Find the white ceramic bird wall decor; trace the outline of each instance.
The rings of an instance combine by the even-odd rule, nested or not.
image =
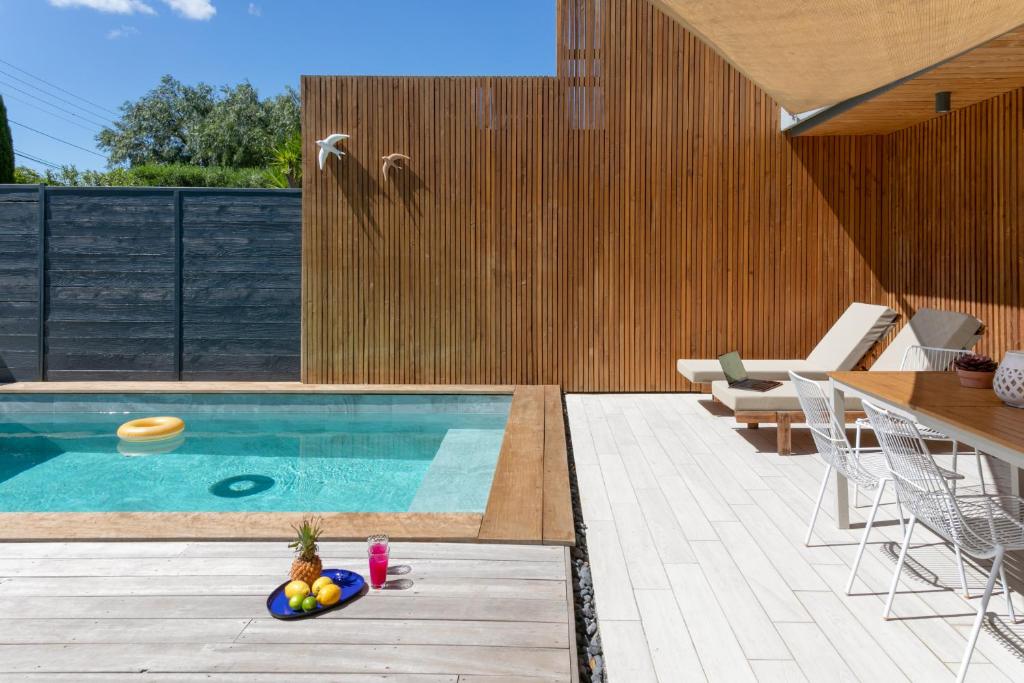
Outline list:
[[[390,169],[402,170],[403,167],[399,165],[400,160],[409,161],[411,157],[398,153],[393,153],[382,157],[383,162],[382,171],[384,182],[387,182],[388,178],[388,173]]]
[[[340,159],[345,153],[336,147],[337,144],[350,138],[347,134],[334,133],[327,136],[325,139],[315,141],[319,148],[318,162],[320,170],[323,170],[327,159],[329,155],[335,155]]]

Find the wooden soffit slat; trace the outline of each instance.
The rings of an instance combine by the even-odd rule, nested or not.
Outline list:
[[[951,110],[961,109],[1024,86],[1024,27],[1020,27],[981,46],[901,81],[864,96],[857,97],[810,117],[787,131],[792,136],[854,135],[887,134],[943,115],[935,112],[935,94],[944,91],[951,92]]]
[[[799,113],[836,104],[894,82],[964,52],[1024,24],[1024,0],[781,0],[773,3],[762,0],[651,0],[654,4],[698,35],[790,112]]]

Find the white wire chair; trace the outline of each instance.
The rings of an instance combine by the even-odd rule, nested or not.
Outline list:
[[[901,360],[899,371],[922,371],[955,372],[955,360],[972,352],[970,350],[920,346],[916,345],[907,348]],[[958,471],[959,442],[942,433],[918,423],[916,428],[925,440],[950,442],[952,449],[952,471]],[[985,480],[981,454],[978,450],[973,449],[982,493],[985,493]],[[856,421],[855,447],[860,447],[862,429],[870,426],[866,417]],[[954,493],[957,488],[954,482]]]
[[[891,480],[884,458],[879,449],[852,448],[846,434],[845,425],[837,419],[827,398],[818,383],[790,371],[789,376],[795,388],[802,410],[818,451],[826,464],[825,470],[805,540],[805,546],[810,543],[830,475],[835,470],[849,479],[859,488],[875,492],[873,503],[846,587],[847,595],[851,592],[861,560],[886,484]],[[903,528],[903,515],[901,509],[898,518]]]
[[[998,575],[1002,584],[1009,618],[1016,623],[1011,593],[1006,580],[1003,559],[1007,551],[1024,550],[1024,498],[988,494],[956,496],[949,487],[947,479],[932,457],[923,436],[914,422],[863,401],[864,408],[881,445],[897,495],[910,514],[897,564],[884,610],[884,618],[888,619],[915,526],[918,519],[954,546],[958,558],[965,552],[979,559],[992,559],[992,566],[961,664],[957,680],[964,680]]]

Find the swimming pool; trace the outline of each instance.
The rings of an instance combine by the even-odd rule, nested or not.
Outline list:
[[[513,396],[496,394],[178,394],[23,394],[0,397],[0,512],[482,512],[486,506]],[[129,419],[159,415],[179,416],[187,425],[182,439],[145,445],[123,443],[115,436],[118,426]]]

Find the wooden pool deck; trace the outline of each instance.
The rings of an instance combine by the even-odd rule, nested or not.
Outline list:
[[[802,541],[823,468],[805,428],[794,428],[795,456],[777,455],[773,430],[742,430],[705,396],[693,394],[566,395],[603,648],[611,683],[675,683],[679,681],[809,681],[834,682],[953,681],[988,570],[969,561],[968,581],[975,598],[961,598],[952,550],[924,529],[917,530],[891,621],[882,621],[881,614],[899,549],[900,535],[889,498],[864,557],[852,597],[843,591],[871,501],[850,513],[857,529],[838,530],[828,504],[822,509],[811,548]],[[982,631],[968,675],[968,681],[1024,681],[1024,621],[1013,626],[1005,616],[1002,594],[990,603],[990,619]],[[959,470],[976,485],[974,457],[961,455]],[[990,483],[1009,474],[994,460],[985,477]],[[1019,592],[1014,595],[1018,615],[1024,614],[1024,600]],[[1022,575],[1010,578],[1020,590]]]
[[[426,683],[491,683],[576,681],[576,657],[567,548],[537,545],[392,543],[392,573],[386,590],[371,592],[342,608],[315,619],[282,623],[266,613],[265,595],[286,578],[292,555],[284,544],[259,542],[77,542],[69,543],[1,543],[0,552],[0,680],[63,681],[282,681]],[[365,543],[325,543],[320,547],[325,566],[366,572]]]
[[[575,540],[569,483],[561,393],[559,387],[548,385],[325,385],[290,382],[27,382],[0,385],[0,396],[17,394],[144,393],[239,393],[512,394],[512,403],[487,506],[483,514],[441,513],[329,513],[323,515],[332,540],[356,540],[374,533],[385,533],[398,540],[572,545]],[[295,515],[282,513],[161,513],[154,512],[42,513],[0,513],[0,540],[49,539],[281,540],[290,537]]]

